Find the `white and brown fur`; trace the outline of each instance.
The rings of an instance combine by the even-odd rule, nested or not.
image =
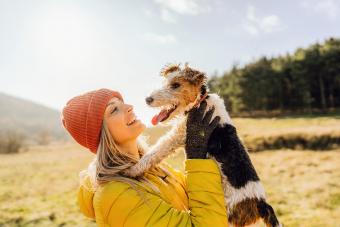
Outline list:
[[[208,157],[214,159],[219,165],[221,172],[229,221],[230,225],[239,227],[253,224],[262,218],[266,225],[273,227],[281,226],[276,217],[273,209],[265,200],[265,193],[247,152],[237,136],[233,138],[228,138],[231,128],[226,125],[233,125],[224,104],[224,100],[216,94],[208,94],[206,99],[207,105],[207,110],[214,106],[215,108],[212,120],[216,116],[220,116],[220,120],[219,124],[212,134],[209,140],[208,151]],[[167,122],[172,119],[178,119],[173,128],[154,145],[147,154],[145,154],[137,164],[125,172],[126,175],[133,177],[139,176],[146,170],[154,166],[173,153],[178,148],[184,146],[186,129],[186,114],[201,98],[207,91],[206,82],[207,78],[205,74],[191,68],[187,65],[182,69],[177,65],[169,65],[164,68],[161,74],[167,81],[163,88],[154,91],[146,100],[151,107],[171,107],[176,104],[177,107],[166,121]]]

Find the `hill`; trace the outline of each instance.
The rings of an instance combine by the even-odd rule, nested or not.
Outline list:
[[[66,134],[60,122],[60,111],[38,104],[31,101],[16,97],[6,94],[0,92],[0,126],[0,133],[3,134],[11,132],[19,133],[27,139],[27,141],[33,142],[42,139],[42,137],[53,139],[62,139],[66,138]]]

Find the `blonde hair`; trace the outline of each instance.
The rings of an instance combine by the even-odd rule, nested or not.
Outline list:
[[[112,137],[104,119],[102,126],[99,145],[97,151],[96,156],[93,160],[89,165],[88,168],[80,173],[81,180],[87,174],[90,178],[93,188],[88,190],[94,191],[98,186],[109,182],[114,180],[122,182],[127,183],[136,189],[140,186],[146,189],[155,193],[159,193],[159,189],[143,176],[135,178],[131,178],[123,175],[123,171],[129,168],[137,163],[138,159],[132,155],[127,152],[121,151],[117,145]],[[143,137],[139,136],[137,140],[137,145],[140,158],[147,152],[148,146]],[[160,166],[156,166],[152,169],[165,172],[170,173]],[[147,184],[138,184],[142,182]],[[145,186],[150,186],[146,188]]]

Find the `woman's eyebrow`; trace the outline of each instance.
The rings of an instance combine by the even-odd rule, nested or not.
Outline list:
[[[114,101],[111,102],[107,104],[107,106],[112,105],[117,103]]]

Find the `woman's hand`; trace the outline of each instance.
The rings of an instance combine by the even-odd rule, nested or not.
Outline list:
[[[211,134],[218,124],[221,117],[216,116],[210,124],[212,116],[214,112],[214,106],[204,115],[207,105],[207,101],[203,100],[198,108],[194,108],[189,111],[187,122],[185,150],[186,151],[187,159],[204,159],[206,158],[208,142]]]

